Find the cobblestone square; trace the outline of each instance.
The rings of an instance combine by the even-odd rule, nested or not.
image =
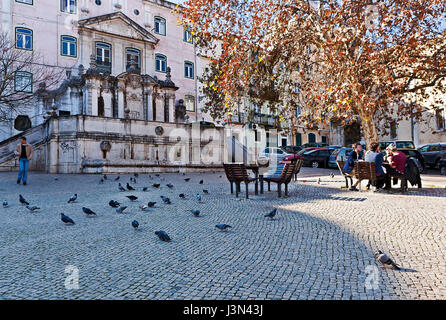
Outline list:
[[[0,299],[446,299],[446,188],[411,189],[407,194],[392,193],[350,192],[340,187],[345,184],[341,176],[329,177],[330,170],[319,170],[321,181],[318,185],[313,169],[303,168],[298,180],[289,185],[290,197],[277,199],[276,185],[272,183],[272,191],[256,196],[251,184],[249,200],[230,194],[230,188],[223,172],[150,175],[140,174],[132,192],[120,192],[114,175],[109,175],[104,184],[99,184],[101,175],[61,175],[30,172],[28,186],[16,185],[16,172],[0,173],[0,200],[7,200],[10,207],[0,209]],[[381,270],[372,255],[378,249],[386,252],[402,267],[403,271]],[[71,267],[79,271],[79,289],[70,289],[65,286]],[[120,215],[107,204],[112,198],[129,207]],[[19,194],[41,209],[32,213],[19,203]],[[172,237],[172,242],[161,242],[154,233],[163,229]],[[62,211],[76,222],[73,226],[65,225],[59,220]],[[214,226],[221,222],[234,227],[227,232],[220,232]],[[138,206],[156,200],[156,206],[144,212]],[[96,212],[98,216],[86,217],[81,208],[86,206]],[[263,216],[274,208],[279,208],[274,221]],[[120,175],[120,182],[124,185],[134,175]],[[78,193],[78,200],[70,205],[67,201],[73,193]],[[162,202],[160,195],[168,196],[173,204],[167,205]],[[140,230],[133,230],[131,223],[134,219],[140,223]],[[132,194],[139,198],[132,203],[125,197]],[[195,218],[190,209],[200,209],[200,216]],[[204,200],[199,204],[195,197],[198,192]],[[152,183],[161,183],[161,189],[152,188]],[[180,193],[187,195],[185,201],[179,198]],[[173,189],[167,188],[166,183],[173,183]],[[141,191],[145,185],[149,191]]]

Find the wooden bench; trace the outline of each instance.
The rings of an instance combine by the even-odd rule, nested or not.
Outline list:
[[[356,161],[355,164],[354,174],[355,178],[359,181],[359,190],[361,190],[361,181],[363,180],[367,180],[371,183],[370,184],[376,187],[377,183],[376,167],[376,163],[372,161],[368,162],[369,161]]]
[[[242,182],[245,183],[246,195],[246,199],[250,198],[249,197],[248,192],[248,187],[250,182],[256,181],[256,179],[254,178],[249,177],[246,167],[244,164],[224,164],[225,172],[229,181],[230,181],[231,185],[231,193],[233,193],[233,183],[235,183],[236,187],[236,197],[238,197],[238,193],[240,192],[240,185]]]
[[[281,189],[281,185],[285,183],[285,195],[288,196],[288,185],[290,182],[299,164],[300,168],[303,165],[300,163],[301,164],[297,163],[303,160],[299,160],[298,162],[291,162],[284,163],[278,166],[277,165],[277,169],[283,168],[282,169],[279,175],[266,176],[262,179],[268,183],[268,191],[270,191],[270,183],[273,182],[277,184],[278,186],[278,196],[280,197],[282,196]]]
[[[353,182],[352,177],[353,177],[355,173],[355,169],[354,169],[348,174],[344,173],[343,171],[343,167],[344,167],[346,162],[344,161],[336,161],[339,171],[342,176],[344,176],[346,183],[346,188],[348,189],[349,187],[348,180],[350,180],[350,186],[354,185],[353,184]]]

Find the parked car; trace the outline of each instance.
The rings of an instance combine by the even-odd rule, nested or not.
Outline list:
[[[444,158],[439,161],[440,174],[442,175],[446,175],[446,158]]]
[[[301,146],[293,146],[287,145],[289,146],[284,146],[280,148],[287,153],[292,154],[296,154],[303,149]]]
[[[290,155],[281,149],[276,147],[268,147],[263,150],[258,154],[258,158],[267,158],[272,162],[279,162],[283,160],[286,156]]]
[[[328,143],[318,142],[315,142],[311,143],[307,143],[302,145],[303,148],[315,147],[319,147],[320,148],[328,146]]]
[[[426,165],[432,168],[438,168],[440,160],[446,156],[446,143],[437,143],[433,144],[428,144],[418,148],[418,151],[423,155],[425,162]]]
[[[283,160],[287,161],[297,159],[301,159],[303,154],[306,152],[317,149],[322,149],[318,147],[310,147],[308,148],[302,149],[302,150],[295,154],[290,154],[286,156],[285,156]]]
[[[413,141],[405,140],[395,140],[391,141],[385,141],[379,142],[380,146],[382,151],[386,149],[387,147],[388,146],[393,143],[394,144],[396,145],[397,149],[402,148],[412,149],[416,149],[414,144]]]
[[[333,151],[331,149],[325,148],[320,148],[322,149],[317,149],[308,151],[302,154],[303,164],[305,166],[309,166],[315,168],[322,167],[327,168],[329,159],[330,156]]]

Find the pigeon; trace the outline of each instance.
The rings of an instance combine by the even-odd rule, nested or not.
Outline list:
[[[5,199],[3,202],[3,207],[6,208],[8,207],[8,203]]]
[[[195,217],[198,217],[200,213],[200,210],[196,209],[191,209],[193,210],[190,210]]]
[[[196,198],[199,203],[201,203],[201,197],[197,192]]]
[[[201,180],[200,179],[199,184],[203,184],[203,182],[205,181]]]
[[[148,190],[148,187],[144,187],[141,189],[145,192],[149,191]]]
[[[121,184],[120,182],[118,185],[119,191],[126,191],[126,190]]]
[[[74,225],[75,223],[71,218],[67,216],[63,213],[61,213],[61,218],[62,222],[66,223],[64,224],[69,224]]]
[[[104,183],[104,179],[101,178],[100,182],[99,183],[99,184],[103,184]]]
[[[106,174],[104,174],[103,177],[104,180],[107,180],[108,178]]]
[[[319,178],[318,177],[317,184],[320,184],[321,183],[321,179]]]
[[[127,190],[132,191],[136,190],[130,185],[129,184],[128,182],[126,186]]]
[[[209,191],[205,189],[203,189],[203,193],[205,194],[209,194]]]
[[[188,178],[183,179],[187,182],[191,179],[189,178]]]
[[[27,205],[26,208],[31,212],[33,212],[40,209],[39,207],[35,206],[31,206]]]
[[[161,176],[159,174],[155,174],[156,178],[157,177]]]
[[[19,200],[22,205],[29,205],[29,202],[26,201],[24,197],[20,194],[19,195]]]
[[[56,181],[60,180],[56,177],[56,178],[53,179]]]
[[[113,180],[118,181],[120,178],[120,176],[118,176]]]
[[[334,178],[334,174],[332,173],[330,173],[330,176],[333,180]]]
[[[139,225],[138,221],[134,220],[132,222],[132,226],[136,231],[138,229]]]
[[[185,199],[185,195],[182,193],[180,195],[179,193],[179,197],[182,199]]]
[[[90,209],[85,207],[82,207],[83,212],[88,216],[91,215],[95,215],[97,214]]]
[[[127,198],[133,202],[134,201],[138,199],[139,198],[133,195],[129,195],[131,196],[126,196]]]
[[[69,199],[68,202],[68,203],[72,203],[76,201],[77,199],[77,194],[72,195]]]
[[[147,206],[148,204],[148,207],[153,208],[157,202],[148,202]]]
[[[384,267],[382,268],[388,268],[393,269],[400,270],[400,267],[390,258],[384,253],[380,250],[378,250],[374,255],[375,259]]]
[[[114,200],[110,200],[109,205],[114,208],[115,208],[119,207],[120,203],[119,202]]]
[[[138,173],[134,173],[134,177],[137,178],[139,177],[139,174]]]
[[[216,227],[217,228],[221,231],[227,231],[229,227],[230,228],[233,228],[229,225],[225,224],[217,224]]]
[[[263,217],[268,217],[272,220],[275,216],[277,213],[277,208],[274,209],[270,212]]]
[[[164,196],[161,196],[161,198],[165,204],[171,204],[171,202],[169,198]]]
[[[222,178],[222,175],[220,175],[219,178]]]
[[[144,204],[140,205],[139,207],[142,211],[146,211],[148,208],[148,206]]]
[[[159,231],[155,231],[155,233],[161,241],[169,242],[171,239],[165,231],[161,230]]]
[[[172,189],[174,186],[173,185],[169,183],[170,184],[166,184],[166,186],[170,189]]]
[[[160,184],[153,184],[151,185],[155,188],[159,188],[160,186]]]
[[[123,211],[128,207],[126,206],[120,206],[120,207],[116,209],[116,212],[120,214],[124,212]]]

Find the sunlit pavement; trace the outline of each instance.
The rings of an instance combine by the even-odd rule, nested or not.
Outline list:
[[[250,200],[245,200],[243,191],[237,200],[222,172],[201,174],[163,174],[150,180],[147,174],[139,175],[134,192],[119,192],[112,174],[104,184],[99,184],[100,175],[52,175],[30,172],[28,186],[16,185],[16,173],[0,173],[0,200],[8,200],[9,208],[0,208],[0,299],[43,299],[411,299],[446,299],[446,178],[437,174],[423,175],[424,190],[411,189],[403,195],[396,190],[390,193],[350,192],[341,188],[345,182],[336,169],[317,169],[303,168],[296,183],[290,185],[290,197],[278,199],[276,185],[272,183],[272,192],[254,196],[254,186],[250,185]],[[374,260],[373,252],[380,248],[403,267],[403,271],[381,270]],[[31,213],[18,202],[18,193],[42,209]],[[118,214],[107,204],[112,198],[128,206],[125,214]],[[153,232],[157,230],[165,230],[173,240],[169,243],[161,242]],[[158,201],[156,207],[143,213],[138,206],[149,201]],[[62,211],[77,223],[68,227],[59,220]],[[214,226],[219,223],[226,223],[234,227],[228,232],[220,232]],[[277,218],[271,221],[263,216],[274,208],[278,208]],[[83,205],[97,212],[97,217],[84,217]],[[66,203],[72,193],[78,193],[78,201],[73,204]],[[163,204],[159,195],[169,196],[172,201],[171,205]],[[140,231],[134,231],[130,223],[136,219],[140,224]],[[199,209],[202,217],[194,217],[188,209]],[[132,203],[124,196],[134,194],[140,199]],[[121,175],[120,181],[125,185],[131,175]],[[199,192],[204,200],[201,204],[194,198]],[[154,183],[161,183],[161,190],[150,187]],[[169,182],[175,185],[172,191],[165,186]],[[186,193],[186,201],[178,197],[179,193]],[[149,186],[148,192],[142,192],[142,186]]]

